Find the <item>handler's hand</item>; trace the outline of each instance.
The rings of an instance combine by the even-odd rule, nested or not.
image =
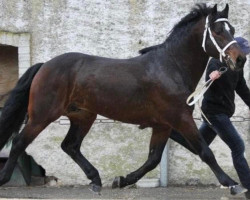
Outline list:
[[[212,81],[213,79],[213,81],[219,78],[220,78],[221,74],[218,70],[211,72],[209,76]]]

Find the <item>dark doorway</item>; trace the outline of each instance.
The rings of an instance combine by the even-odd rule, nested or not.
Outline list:
[[[43,185],[45,182],[45,170],[35,162],[33,158],[24,152],[19,158],[17,165],[15,168],[10,181],[5,185],[11,186],[32,185]],[[7,93],[14,88],[19,78],[18,61],[18,48],[13,46],[5,45],[0,45],[0,96]],[[6,145],[4,149],[0,152],[0,170],[2,169],[7,161],[9,154],[11,143]],[[0,116],[1,114],[1,108],[3,107],[6,100],[8,96],[0,100]]]
[[[15,85],[18,79],[18,48],[16,47],[4,45],[0,45],[0,95],[4,94],[11,90]],[[0,101],[0,108],[4,106],[3,105],[6,99],[4,99]]]

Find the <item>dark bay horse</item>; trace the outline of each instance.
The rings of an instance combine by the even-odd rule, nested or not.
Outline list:
[[[225,186],[233,186],[237,184],[219,166],[211,150],[200,136],[192,116],[193,108],[188,107],[185,102],[190,93],[194,90],[206,66],[209,56],[218,58],[222,55],[226,61],[230,59],[232,68],[236,70],[241,69],[244,65],[246,58],[237,44],[233,42],[234,28],[227,22],[229,5],[222,11],[218,13],[216,5],[212,8],[199,4],[175,26],[166,40],[162,44],[140,50],[141,55],[130,59],[113,59],[87,55],[80,53],[68,53],[58,56],[47,62],[34,65],[22,76],[8,98],[2,111],[2,115],[0,119],[0,149],[4,146],[14,132],[19,130],[24,118],[28,113],[28,121],[22,131],[14,138],[9,158],[5,166],[0,173],[0,185],[6,183],[10,178],[19,156],[38,135],[44,129],[52,122],[61,116],[67,116],[71,123],[69,131],[61,146],[64,151],[79,165],[91,182],[92,190],[99,192],[102,185],[98,170],[80,153],[80,147],[84,138],[88,132],[96,118],[97,114],[119,121],[138,125],[142,128],[147,127],[152,127],[152,137],[150,143],[148,160],[137,170],[124,177],[116,177],[113,183],[113,187],[123,187],[135,183],[148,172],[156,167],[160,161],[163,150],[172,130],[177,130],[188,142],[193,149],[205,163],[207,163],[221,184]],[[218,50],[211,38],[212,36],[223,52]]]

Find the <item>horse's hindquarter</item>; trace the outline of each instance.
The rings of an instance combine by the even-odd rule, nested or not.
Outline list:
[[[30,91],[29,104],[28,111],[29,109],[29,116],[32,117],[40,118],[44,113],[49,116],[52,115],[59,117],[65,113],[65,109],[69,102],[71,92],[74,86],[75,79],[75,75],[79,66],[81,60],[82,54],[74,53],[68,53],[56,57],[45,63],[44,64],[33,79]]]

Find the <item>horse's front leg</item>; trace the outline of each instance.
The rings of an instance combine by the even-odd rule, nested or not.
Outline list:
[[[129,174],[125,177],[119,176],[121,177],[116,177],[112,185],[112,188],[117,188],[117,187],[121,188],[135,183],[141,178],[148,172],[154,169],[160,162],[162,154],[163,151],[170,134],[171,129],[167,126],[159,126],[157,127],[153,127],[152,135],[150,143],[149,155],[147,161],[137,170]]]
[[[237,185],[238,183],[236,182],[227,175],[221,168],[218,164],[216,160],[214,155],[203,138],[199,133],[196,125],[191,114],[187,113],[183,113],[180,117],[179,115],[180,120],[179,123],[172,123],[174,129],[180,132],[184,138],[185,138],[192,148],[200,157],[211,169],[214,173],[220,183],[221,184],[228,187]]]

